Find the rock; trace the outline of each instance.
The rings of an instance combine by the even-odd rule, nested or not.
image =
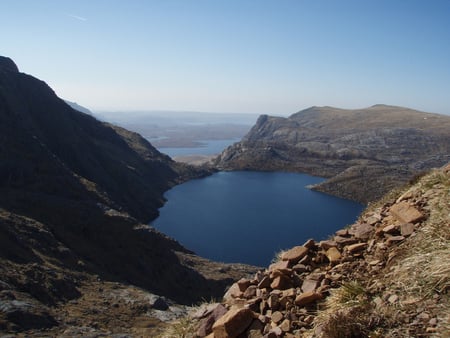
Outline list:
[[[220,318],[227,313],[228,310],[221,304],[217,304],[217,306],[211,311],[209,315],[201,320],[197,331],[197,335],[201,337],[207,336],[208,334],[212,333],[212,328],[214,323]]]
[[[283,315],[280,311],[276,311],[272,313],[271,318],[272,322],[276,323],[276,324],[280,323],[283,319],[284,316]]]
[[[270,286],[273,289],[283,290],[288,289],[292,287],[292,282],[290,278],[284,275],[279,275],[273,280]]]
[[[406,223],[415,223],[423,219],[424,215],[418,210],[407,202],[406,201],[402,201],[396,204],[395,204],[390,208],[390,212],[395,218],[401,222]]]
[[[329,263],[334,263],[338,262],[341,258],[342,256],[339,250],[335,247],[330,247],[326,252],[325,254],[328,259],[331,262]]]
[[[231,299],[242,297],[243,294],[239,287],[237,283],[233,283],[229,289],[228,289],[223,298],[226,301],[233,300]]]
[[[245,291],[243,295],[244,298],[249,299],[256,296],[257,285],[250,285]]]
[[[295,300],[295,304],[299,306],[304,306],[309,304],[313,302],[322,298],[322,297],[320,294],[313,291],[311,291],[309,292],[303,293],[297,296]]]
[[[236,337],[247,329],[252,322],[254,317],[253,313],[250,309],[244,308],[238,309],[231,309],[224,315],[215,322],[212,328],[215,338],[223,338]]]
[[[245,292],[247,288],[251,285],[251,281],[248,279],[242,278],[236,282],[241,292]]]
[[[406,239],[405,238],[404,236],[391,236],[387,239],[386,243],[389,245],[394,244],[392,243],[400,242]]]
[[[346,250],[351,254],[356,253],[363,250],[367,247],[367,243],[357,243],[355,244],[354,244],[346,246]]]
[[[274,310],[278,309],[279,305],[280,305],[279,300],[279,296],[275,294],[271,294],[267,300],[267,303],[270,309]]]
[[[260,282],[259,283],[257,287],[260,289],[262,289],[270,287],[271,281],[271,280],[269,276],[264,276]]]
[[[276,327],[272,328],[270,332],[275,334],[277,336],[275,337],[280,337],[283,333],[283,332],[280,327]]]
[[[357,223],[355,224],[354,224],[349,232],[351,234],[356,238],[360,239],[365,240],[369,239],[370,235],[374,232],[374,228],[370,225],[365,223]]]
[[[245,337],[248,338],[259,338],[262,336],[262,332],[264,328],[264,324],[259,319],[255,319],[251,324],[247,330]]]
[[[340,236],[345,237],[349,235],[348,232],[348,230],[346,229],[341,229],[339,230],[334,233],[338,236]]]
[[[354,238],[350,238],[338,236],[336,236],[335,235],[334,240],[337,244],[345,246],[346,245],[350,245],[355,243],[359,241],[358,240]]]
[[[400,227],[400,232],[402,236],[409,236],[414,232],[415,228],[414,224],[410,223],[402,223]]]
[[[164,298],[158,296],[151,306],[153,309],[165,311],[169,309],[169,305],[167,303]]]
[[[397,302],[399,298],[398,296],[394,294],[395,295],[391,295],[387,300],[389,303],[393,304]]]
[[[285,332],[289,332],[291,329],[291,323],[289,319],[285,319],[279,326],[282,331]]]
[[[386,226],[382,228],[383,233],[394,234],[399,232],[398,226],[395,224],[391,224]]]
[[[319,282],[315,280],[309,279],[305,279],[302,284],[301,288],[302,292],[306,293],[307,292],[315,291],[319,285]]]
[[[333,240],[324,240],[319,242],[319,247],[324,250],[327,250],[331,248],[332,247],[337,247],[337,243]]]
[[[268,270],[271,271],[276,270],[285,269],[289,268],[289,261],[285,260],[280,260],[270,265]]]
[[[307,255],[309,249],[303,246],[296,246],[287,251],[283,253],[281,257],[283,261],[289,261],[289,262],[294,264]]]
[[[309,239],[302,245],[305,247],[311,250],[315,248],[316,246],[316,244],[314,240],[313,239]]]

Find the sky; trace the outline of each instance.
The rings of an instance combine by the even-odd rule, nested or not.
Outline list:
[[[450,0],[163,0],[0,0],[0,55],[11,57],[22,71],[46,81],[61,98],[76,102],[94,111],[162,110],[274,114],[291,114],[311,106],[332,106],[344,108],[361,108],[381,103],[403,106],[431,112],[450,114]]]

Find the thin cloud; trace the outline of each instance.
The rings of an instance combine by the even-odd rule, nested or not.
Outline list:
[[[76,19],[80,21],[86,21],[89,19],[80,16],[71,14],[66,14],[70,17]]]

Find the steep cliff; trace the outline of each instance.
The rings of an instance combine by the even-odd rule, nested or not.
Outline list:
[[[448,162],[450,158],[450,116],[426,113],[400,107],[381,105],[376,105],[366,109],[348,110],[326,107],[313,107],[299,112],[287,118],[263,115],[242,141],[227,148],[215,161],[215,165],[224,170],[282,170],[302,172],[328,178],[327,181],[315,187],[315,189],[362,202],[367,202],[375,200],[394,187],[406,182],[413,174]]]
[[[215,264],[197,257],[175,241],[143,224],[157,216],[157,209],[163,204],[163,193],[172,186],[187,179],[207,175],[206,171],[177,163],[159,152],[140,135],[112,125],[100,122],[91,116],[74,110],[62,100],[43,82],[20,71],[11,59],[0,56],[0,330],[20,330],[61,324],[54,315],[54,306],[84,295],[83,286],[104,280],[132,284],[182,303],[190,303],[221,293],[230,280],[236,267]],[[188,286],[179,284],[180,279]]]

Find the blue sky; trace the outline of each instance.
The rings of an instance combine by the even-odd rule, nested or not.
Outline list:
[[[450,114],[450,1],[426,0],[355,0],[315,1],[291,0],[139,0],[0,0],[0,54],[13,58],[21,70],[45,81],[63,98],[74,101],[93,110],[187,110],[191,111],[290,114],[313,105],[327,105],[345,108],[359,108],[381,103],[405,106],[427,111]]]

